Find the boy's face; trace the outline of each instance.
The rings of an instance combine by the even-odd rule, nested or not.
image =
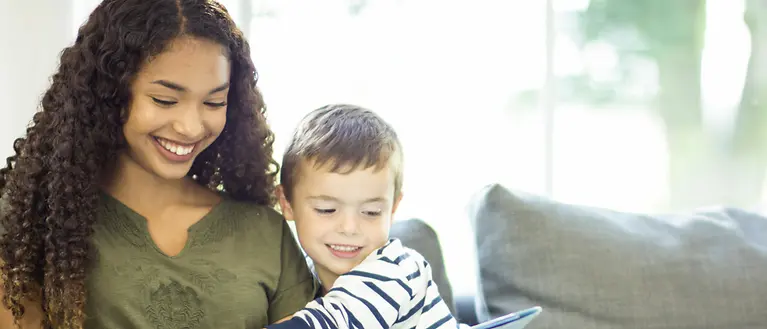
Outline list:
[[[312,162],[303,161],[299,164],[297,182],[293,189],[292,200],[288,201],[279,188],[280,204],[286,219],[295,221],[299,241],[301,245],[314,262],[318,274],[324,285],[329,288],[338,276],[348,272],[365,258],[374,250],[382,246],[387,242],[394,212],[401,198],[394,200],[395,184],[394,174],[388,166],[376,171],[375,167],[355,170],[347,174],[329,172],[330,166],[316,168]]]

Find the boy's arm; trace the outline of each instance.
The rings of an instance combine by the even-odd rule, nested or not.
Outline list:
[[[396,323],[403,307],[408,307],[413,294],[413,289],[410,285],[410,269],[400,266],[400,262],[409,257],[405,253],[398,255],[374,252],[374,257],[368,258],[350,272],[339,277],[334,284],[333,288],[323,297],[310,302],[304,309],[296,313],[293,318],[287,321],[268,326],[269,329],[312,328],[334,328],[345,329],[358,328],[373,329],[380,328],[387,329]]]

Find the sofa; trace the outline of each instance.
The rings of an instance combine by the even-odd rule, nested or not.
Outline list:
[[[767,218],[757,213],[731,208],[702,209],[682,214],[651,215],[630,213],[562,203],[538,196],[515,191],[494,183],[477,192],[469,204],[469,215],[474,231],[472,236],[478,252],[477,294],[473,296],[453,296],[437,234],[424,221],[417,219],[395,222],[391,236],[402,239],[403,244],[421,252],[432,266],[435,281],[443,298],[461,323],[473,324],[536,305],[543,307],[544,311],[527,329],[584,328],[723,329],[767,328]]]

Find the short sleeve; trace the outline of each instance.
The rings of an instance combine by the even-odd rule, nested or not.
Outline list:
[[[281,259],[281,264],[279,280],[276,291],[270,302],[268,312],[268,317],[269,323],[273,323],[281,319],[291,315],[305,307],[307,303],[313,299],[316,293],[317,286],[303,255],[287,223],[283,220],[282,226],[281,247],[280,255]]]

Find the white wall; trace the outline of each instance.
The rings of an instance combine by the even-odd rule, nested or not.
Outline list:
[[[34,113],[37,109],[42,95],[49,85],[49,79],[56,70],[60,52],[74,41],[77,26],[84,21],[100,0],[0,0],[0,164],[4,164],[5,158],[13,153],[12,142],[23,134]],[[248,18],[241,9],[247,10],[250,6],[242,6],[242,0],[222,0],[243,27],[248,27],[242,23]]]
[[[0,155],[3,165],[6,157],[12,154],[12,141],[22,135],[38,106],[42,94],[49,85],[49,78],[55,71],[60,51],[73,41],[73,0],[36,0],[30,1],[8,0],[0,0]]]

